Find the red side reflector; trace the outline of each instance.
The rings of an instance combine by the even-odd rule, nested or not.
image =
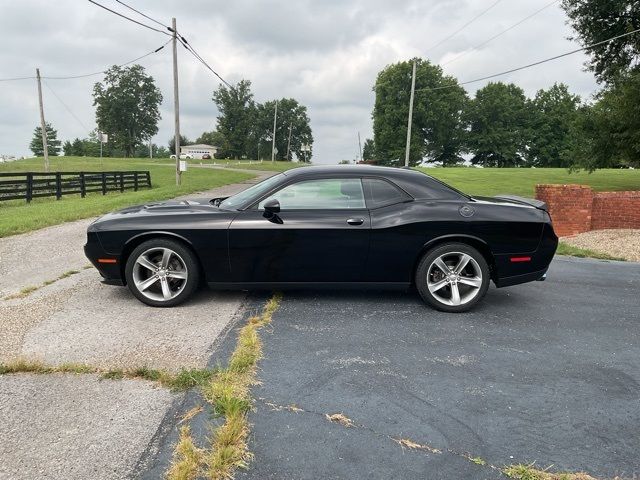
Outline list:
[[[531,261],[531,257],[529,256],[523,256],[521,257],[511,257],[510,260],[512,263],[523,262],[527,262]]]
[[[107,264],[113,264],[117,263],[117,260],[112,258],[100,258],[96,261],[98,261],[98,263]]]

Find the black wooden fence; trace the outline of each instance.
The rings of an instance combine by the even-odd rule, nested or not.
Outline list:
[[[107,192],[116,191],[122,192],[132,189],[136,191],[141,188],[151,188],[150,171],[111,171],[109,172],[58,172],[50,173],[32,172],[10,173],[0,172],[0,201],[20,199],[24,199],[28,202],[37,197],[55,197],[59,199],[64,195],[80,194],[83,198],[88,193],[101,192],[104,196]]]

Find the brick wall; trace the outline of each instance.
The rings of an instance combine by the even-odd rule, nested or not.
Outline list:
[[[640,228],[640,191],[618,192],[593,192],[590,187],[579,185],[536,185],[536,198],[547,203],[553,222],[555,230],[558,236],[568,236],[596,229],[619,228]]]
[[[640,191],[628,191],[626,192],[599,192],[594,195],[592,207],[592,221],[591,230],[613,228],[640,228]]]

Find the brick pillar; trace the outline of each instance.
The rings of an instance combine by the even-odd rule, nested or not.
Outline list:
[[[543,201],[548,205],[555,232],[559,236],[569,236],[591,230],[593,196],[593,192],[590,187],[581,185],[563,185],[543,184],[541,185],[536,185],[536,198]]]

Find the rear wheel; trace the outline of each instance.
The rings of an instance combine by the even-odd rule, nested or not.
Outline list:
[[[181,243],[172,240],[162,239],[153,239],[143,243],[134,249],[127,261],[125,269],[127,284],[134,296],[147,305],[158,307],[169,307],[177,305],[187,300],[197,288],[199,280],[199,270],[197,261],[193,253]]]
[[[461,312],[468,311],[484,297],[489,286],[490,276],[488,264],[482,255],[474,248],[468,245],[460,243],[449,243],[437,247],[427,252],[421,260],[416,272],[415,284],[424,301],[438,310],[448,312]]]

